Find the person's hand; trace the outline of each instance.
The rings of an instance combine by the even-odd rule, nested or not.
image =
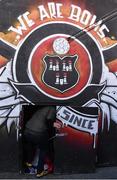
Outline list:
[[[53,127],[58,128],[56,129],[60,129],[62,126],[63,125],[57,122],[54,122]]]

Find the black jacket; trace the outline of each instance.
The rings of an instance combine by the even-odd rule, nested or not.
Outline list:
[[[43,133],[46,131],[50,131],[52,127],[54,130],[53,125],[54,121],[55,123],[56,117],[56,107],[54,106],[42,106],[42,107],[40,106],[39,108],[29,120],[26,124],[26,126],[25,126],[28,131],[36,134]]]

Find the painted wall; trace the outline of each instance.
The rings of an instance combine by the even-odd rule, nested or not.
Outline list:
[[[6,125],[9,133],[11,124],[14,123],[18,126],[18,117],[21,110],[21,105],[26,104],[52,104],[61,106],[98,107],[100,111],[99,132],[101,138],[100,143],[106,128],[106,135],[112,132],[117,123],[117,39],[117,34],[116,30],[117,24],[117,14],[116,10],[117,6],[117,2],[113,0],[93,1],[83,0],[65,1],[44,1],[34,0],[33,2],[29,0],[22,1],[16,0],[11,1],[8,0],[4,1],[0,1],[0,83],[0,126]],[[101,148],[100,152],[106,152],[102,142],[99,146]],[[114,138],[116,143],[116,135],[113,135]],[[115,127],[114,132],[117,131]],[[115,144],[112,140],[111,143]],[[105,143],[105,137],[103,141]]]

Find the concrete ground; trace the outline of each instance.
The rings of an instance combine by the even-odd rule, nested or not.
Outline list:
[[[103,168],[97,168],[95,173],[78,174],[62,174],[58,173],[50,174],[42,178],[43,179],[117,179],[117,167],[105,167]],[[3,172],[5,173],[0,173],[0,179],[35,179],[35,175],[30,175],[26,174],[24,175],[19,173],[13,172]]]

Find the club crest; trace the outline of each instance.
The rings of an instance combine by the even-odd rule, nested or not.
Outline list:
[[[43,60],[45,64],[45,68],[44,72],[42,76],[42,81],[48,86],[52,88],[56,89],[62,93],[75,86],[75,84],[77,84],[79,80],[79,73],[76,68],[75,65],[78,60],[78,55],[70,56],[65,56],[61,58],[62,57],[56,56],[46,55],[43,59]]]

